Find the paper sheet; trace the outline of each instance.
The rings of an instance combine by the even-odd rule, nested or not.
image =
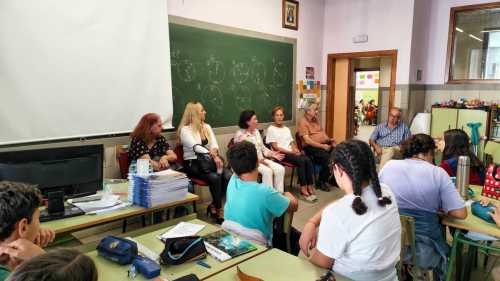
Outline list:
[[[190,223],[188,222],[181,222],[171,229],[159,236],[159,239],[163,240],[163,239],[179,237],[190,236],[195,235],[205,227],[204,225]]]

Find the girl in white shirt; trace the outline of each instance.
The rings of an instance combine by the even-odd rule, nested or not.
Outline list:
[[[284,159],[282,160],[297,166],[300,189],[300,193],[307,201],[312,202],[317,200],[313,183],[314,171],[314,167],[311,159],[299,151],[289,128],[283,125],[284,115],[284,108],[281,106],[277,106],[272,110],[272,114],[274,121],[274,123],[268,127],[266,134],[266,143],[271,145],[274,151],[278,151],[284,154]]]
[[[284,182],[285,168],[281,165],[267,158],[273,158],[280,161],[284,158],[284,154],[273,151],[265,147],[259,131],[257,128],[258,121],[254,110],[243,110],[240,115],[239,124],[240,130],[237,131],[234,137],[234,142],[237,143],[243,141],[248,141],[254,144],[256,148],[259,162],[258,169],[259,172],[262,176],[262,182],[267,185],[273,187],[280,192],[284,192]]]
[[[185,110],[178,128],[178,136],[183,147],[184,168],[188,176],[192,176],[208,182],[213,201],[208,207],[207,212],[211,217],[215,218],[216,222],[221,223],[223,218],[222,205],[222,199],[224,195],[230,175],[229,171],[223,167],[224,163],[219,154],[217,141],[210,125],[205,122],[206,112],[201,104],[197,102],[191,102],[186,105]],[[216,164],[217,170],[207,173],[201,169],[195,153],[208,153]]]
[[[327,206],[308,221],[304,227],[299,243],[303,252],[309,257],[309,250],[314,248],[311,252],[310,261],[318,266],[331,269],[344,276],[357,281],[395,281],[397,277],[395,265],[399,259],[401,243],[401,229],[397,203],[390,199],[394,196],[388,187],[379,183],[373,154],[369,146],[364,142],[357,140],[348,140],[336,146],[332,156],[332,166],[334,175],[339,186],[347,195]]]

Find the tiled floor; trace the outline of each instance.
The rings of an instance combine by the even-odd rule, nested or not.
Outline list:
[[[363,125],[358,128],[358,134],[353,138],[356,139],[361,140],[367,142],[368,142],[369,138],[371,134],[375,128],[375,126],[367,125]]]

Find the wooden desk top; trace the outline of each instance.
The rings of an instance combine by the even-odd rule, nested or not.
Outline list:
[[[204,261],[212,267],[210,269],[200,266],[193,262],[189,262],[181,265],[171,266],[162,266],[161,276],[171,280],[193,273],[203,280],[224,270],[258,255],[268,250],[268,249],[257,244],[257,250],[251,252],[224,262],[220,262],[209,256]],[[98,256],[97,251],[93,251],[86,254],[94,260],[98,269],[99,280],[127,280],[127,272],[130,266],[122,266]],[[156,237],[173,226],[165,228],[146,234],[135,237],[133,238],[154,252],[159,253],[164,249],[164,244]],[[202,236],[217,231],[220,227],[196,219],[189,222],[206,225],[204,229],[198,234]],[[148,280],[139,274],[134,280],[139,281]]]
[[[239,268],[245,273],[265,280],[281,281],[300,280],[307,280],[312,281],[317,280],[326,273],[326,270],[315,266],[306,259],[294,256],[277,249],[272,249],[264,253],[239,264]],[[209,281],[217,281],[238,280],[236,265],[228,269],[217,274],[207,279]],[[336,276],[336,281],[346,281],[350,279],[340,276]]]
[[[500,229],[495,224],[491,224],[477,217],[472,214],[470,206],[467,207],[468,213],[467,218],[463,220],[450,218],[448,217],[443,218],[442,223],[448,226],[453,227],[464,230],[472,231],[491,236],[500,237]],[[471,185],[470,188],[475,192],[473,200],[479,200],[484,197],[481,194],[482,186],[477,186]]]
[[[191,203],[198,200],[199,196],[194,194],[188,193],[185,199],[164,204],[151,208],[146,208],[134,205],[125,208],[96,215],[84,215],[62,219],[41,223],[42,227],[53,229],[58,234],[60,234],[77,231],[83,229],[101,224],[123,219],[151,212],[157,210],[164,209],[185,204]],[[127,196],[127,183],[122,183],[118,184],[114,184],[111,186],[113,193],[120,193],[122,200],[126,200]]]

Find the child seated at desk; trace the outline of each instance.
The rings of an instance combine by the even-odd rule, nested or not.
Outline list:
[[[76,250],[70,249],[58,249],[35,257],[19,266],[9,277],[6,281],[37,281],[41,280],[46,281],[98,281],[98,274],[97,269],[92,259]]]
[[[234,145],[227,153],[229,163],[236,175],[232,176],[228,185],[224,213],[224,222],[221,227],[233,232],[253,241],[269,245],[272,238],[272,231],[273,219],[282,215],[286,212],[295,212],[298,206],[298,202],[296,198],[288,192],[282,194],[270,186],[257,182],[259,172],[257,171],[258,161],[257,152],[254,144],[246,141],[243,141]]]
[[[52,241],[55,235],[53,231],[40,228],[40,224],[39,220],[40,212],[39,208],[42,198],[40,192],[34,186],[21,183],[2,181],[0,183],[0,281],[5,280],[11,272],[20,264],[34,257],[44,253],[43,247]]]

